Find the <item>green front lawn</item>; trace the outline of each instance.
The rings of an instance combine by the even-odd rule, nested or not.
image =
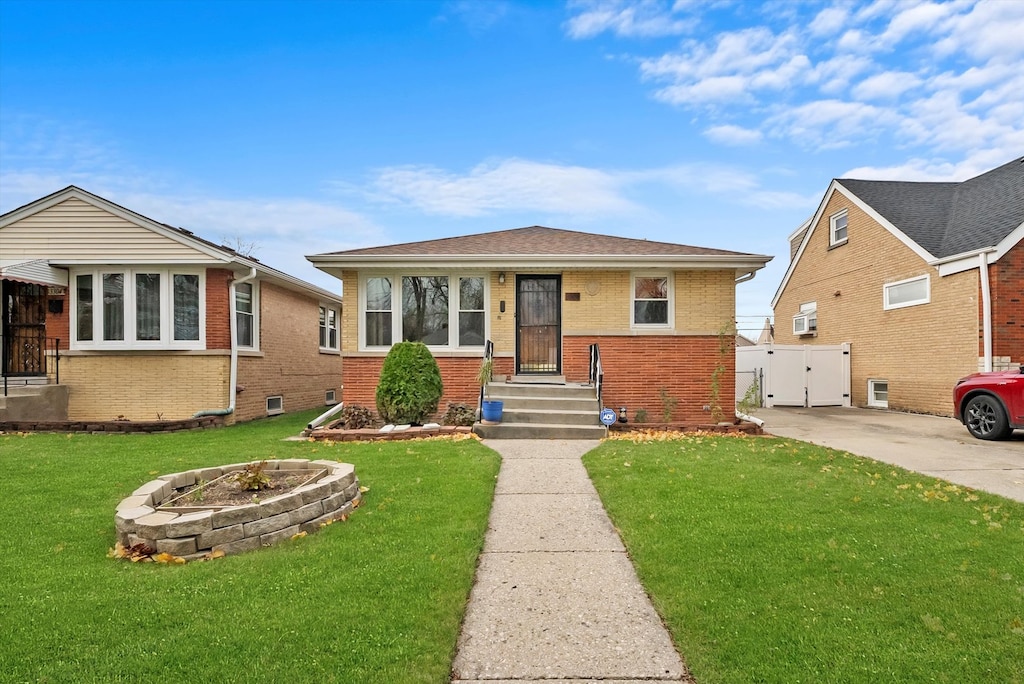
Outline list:
[[[763,682],[1024,682],[1024,505],[840,452],[784,439],[691,436],[681,440],[641,444],[609,440],[583,459],[613,521],[619,528],[641,578],[700,684]]]
[[[304,412],[219,430],[162,435],[0,435],[0,681],[25,682],[206,681],[222,682],[446,682],[485,529],[500,459],[475,440],[330,445],[280,440],[298,433],[313,414]],[[367,492],[364,504],[346,522],[333,524],[318,533],[249,554],[178,566],[119,562],[106,557],[114,542],[113,507],[134,489],[159,474],[260,458],[325,458],[352,463]]]

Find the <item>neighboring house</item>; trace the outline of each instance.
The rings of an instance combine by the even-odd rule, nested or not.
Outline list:
[[[913,182],[834,179],[812,219],[791,235],[792,260],[773,301],[775,316],[774,342],[781,344],[851,344],[853,405],[952,415],[952,387],[959,377],[976,371],[1007,368],[1024,362],[1024,159],[1020,158],[964,182]]]
[[[48,416],[73,420],[163,420],[188,418],[201,411],[225,416],[228,423],[335,403],[341,392],[340,297],[184,230],[160,223],[72,186],[0,216],[0,271],[2,291],[4,369],[8,385],[56,381],[53,347],[60,340],[59,385],[67,388],[67,416]]]
[[[770,318],[766,318],[763,327],[754,345],[762,345],[774,342],[774,326]]]
[[[707,422],[713,372],[720,363],[724,367],[719,389],[727,414],[731,415],[735,362],[733,333],[736,282],[749,279],[772,257],[534,226],[511,230],[309,256],[311,263],[342,280],[347,303],[342,317],[342,346],[345,359],[345,402],[372,407],[381,365],[391,345],[402,340],[425,341],[439,363],[445,388],[441,408],[448,402],[476,402],[479,389],[476,380],[486,339],[495,343],[495,374],[563,377],[570,382],[587,382],[590,373],[589,345],[598,342],[604,371],[604,405],[627,408],[630,418],[638,408],[660,417],[664,403],[678,402],[672,412],[674,420]]]

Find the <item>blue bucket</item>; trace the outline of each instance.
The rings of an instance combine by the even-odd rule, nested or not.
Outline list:
[[[483,420],[494,422],[500,422],[502,417],[503,407],[503,401],[497,400],[486,400],[482,402],[481,415]]]

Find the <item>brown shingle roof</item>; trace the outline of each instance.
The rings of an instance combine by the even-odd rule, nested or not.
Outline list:
[[[745,253],[637,239],[616,237],[538,226],[392,245],[355,249],[328,253],[332,256],[455,256],[475,255],[510,256],[548,255],[585,256],[750,256]]]

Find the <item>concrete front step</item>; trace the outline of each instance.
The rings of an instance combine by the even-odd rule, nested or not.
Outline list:
[[[596,402],[591,402],[593,406],[585,410],[541,409],[534,406],[519,408],[509,408],[507,404],[503,410],[502,421],[508,423],[550,424],[579,425],[593,426],[600,425],[599,412],[596,408]]]
[[[495,424],[475,423],[474,432],[484,439],[580,439],[597,440],[606,436],[608,430],[602,425],[577,425],[503,422]]]
[[[576,384],[560,385],[550,385],[519,383],[509,383],[497,382],[487,384],[486,392],[491,398],[520,397],[548,397],[571,398],[583,398],[596,399],[596,393],[593,386]]]
[[[600,410],[596,398],[582,399],[547,397],[505,397],[492,394],[487,397],[488,400],[502,400],[505,411],[520,409],[542,410],[551,412],[574,411],[588,411],[597,416]]]

